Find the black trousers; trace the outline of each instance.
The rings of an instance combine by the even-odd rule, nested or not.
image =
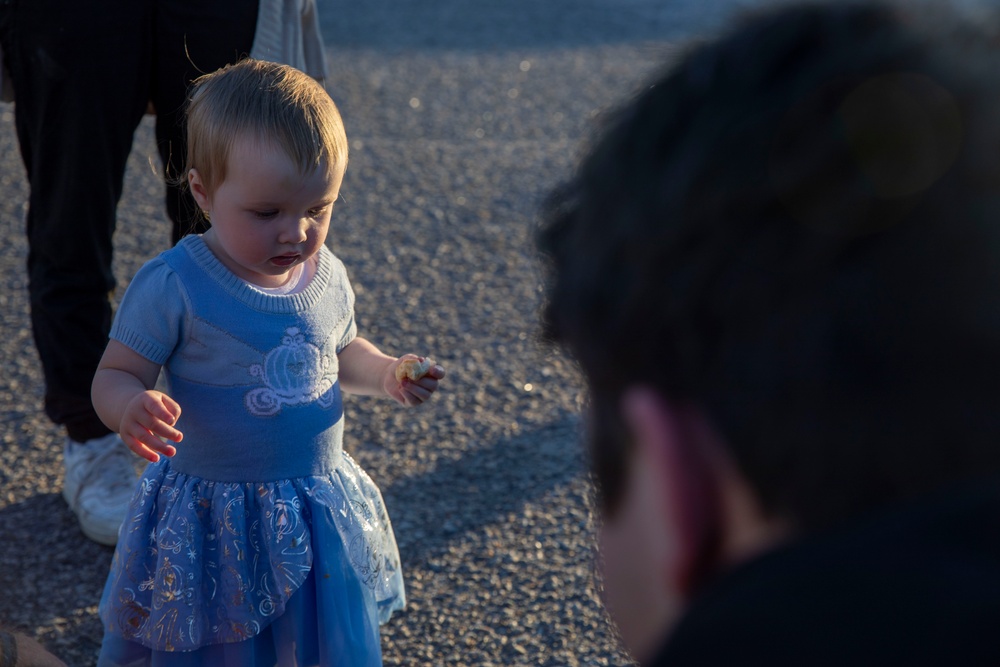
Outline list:
[[[31,190],[27,216],[29,289],[34,340],[44,369],[46,414],[78,441],[107,434],[89,399],[92,379],[106,344],[112,315],[112,239],[127,160],[135,131],[151,100],[155,108],[158,150],[168,178],[182,173],[186,150],[182,120],[189,83],[196,77],[239,59],[250,52],[257,19],[258,0],[0,0],[0,40],[15,92],[15,127]],[[194,205],[187,193],[167,185],[166,204],[175,242],[192,228]]]

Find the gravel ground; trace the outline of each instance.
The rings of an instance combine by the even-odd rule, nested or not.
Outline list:
[[[329,243],[347,264],[358,297],[357,312],[362,333],[387,350],[432,355],[450,374],[432,403],[409,411],[384,401],[349,398],[346,446],[382,488],[403,558],[410,606],[383,629],[386,665],[628,665],[599,601],[594,573],[593,526],[584,461],[578,441],[580,381],[568,361],[537,343],[538,274],[531,243],[539,202],[567,174],[601,111],[636,87],[682,40],[710,31],[733,10],[761,3],[744,0],[499,0],[360,0],[348,3],[319,2],[331,71],[329,86],[343,113],[353,151]],[[14,138],[12,106],[0,105],[0,355],[4,370],[0,392],[0,623],[32,634],[71,665],[94,665],[102,631],[95,610],[113,551],[85,540],[60,495],[62,434],[41,414],[42,379],[30,334],[24,265],[23,215],[27,189]],[[139,266],[169,244],[149,119],[138,130],[119,213],[116,272],[123,287]]]

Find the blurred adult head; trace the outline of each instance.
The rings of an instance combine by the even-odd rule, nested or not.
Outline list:
[[[995,43],[986,26],[969,27],[943,9],[906,13],[876,3],[836,3],[786,7],[746,19],[725,35],[690,49],[613,116],[570,182],[551,199],[538,240],[549,270],[543,319],[547,335],[577,359],[590,389],[589,442],[604,520],[601,535],[608,603],[628,645],[647,656],[703,582],[772,545],[839,526],[869,512],[958,482],[1000,472],[1000,79]]]

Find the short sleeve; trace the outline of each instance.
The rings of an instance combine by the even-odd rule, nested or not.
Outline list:
[[[180,341],[185,315],[188,310],[186,294],[176,273],[159,257],[142,266],[131,281],[117,310],[109,337],[123,344],[154,363],[164,364]]]
[[[357,337],[357,328],[354,311],[355,295],[351,286],[345,266],[339,258],[332,256],[333,266],[331,281],[331,288],[342,291],[346,298],[343,300],[345,312],[342,320],[346,322],[336,350],[338,354]]]
[[[338,354],[357,337],[357,328],[353,313],[352,314],[348,326],[343,335],[337,349]]]

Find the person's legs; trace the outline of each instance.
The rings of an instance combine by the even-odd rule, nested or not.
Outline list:
[[[27,228],[30,247],[28,263],[33,329],[46,380],[45,410],[54,422],[65,425],[70,436],[79,441],[105,435],[110,431],[99,421],[90,401],[90,382],[107,342],[111,316],[110,296],[115,284],[111,269],[112,241],[116,210],[133,133],[146,105],[143,21],[144,1],[118,0],[103,3],[98,12],[93,6],[69,0],[18,0],[4,53],[16,90],[15,119],[20,148],[30,186]]]
[[[131,486],[130,464],[112,451],[118,444],[97,416],[90,401],[90,384],[106,344],[111,318],[111,294],[116,286],[111,267],[115,214],[134,131],[148,100],[148,6],[146,0],[107,0],[99,7],[69,0],[7,0],[3,45],[6,61],[15,89],[15,125],[30,187],[27,219],[29,288],[33,334],[45,376],[45,414],[67,429],[67,482],[64,490],[88,537],[112,544],[127,503],[126,485]],[[92,443],[90,448],[70,446],[74,443]]]
[[[192,80],[248,56],[251,49],[257,21],[258,0],[157,0],[154,21],[155,47],[153,59],[152,99],[157,115],[156,131],[158,146],[167,178],[166,202],[168,214],[173,222],[173,239],[175,243],[187,233],[204,231],[206,227],[189,193],[174,184],[179,175],[182,179],[186,154],[186,142],[183,123],[188,91]]]

